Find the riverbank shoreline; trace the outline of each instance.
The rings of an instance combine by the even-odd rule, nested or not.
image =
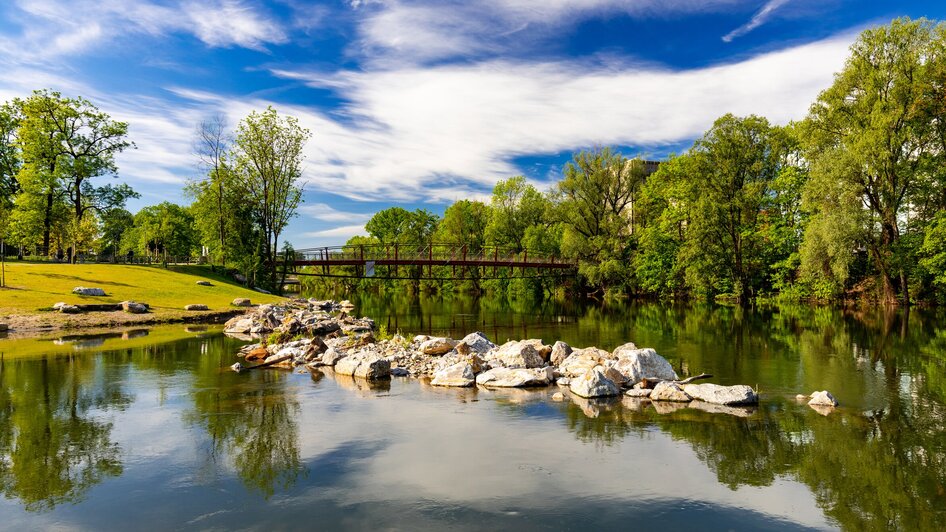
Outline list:
[[[151,326],[170,324],[222,324],[227,320],[252,311],[251,307],[205,311],[182,311],[164,310],[142,314],[131,314],[120,311],[102,312],[91,312],[79,314],[64,314],[53,311],[48,311],[0,316],[0,323],[8,325],[8,330],[0,333],[0,340],[7,338],[23,338],[36,337],[56,332],[73,333],[71,332],[92,333],[97,330],[119,327],[128,327]]]

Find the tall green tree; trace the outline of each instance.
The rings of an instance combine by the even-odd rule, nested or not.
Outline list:
[[[302,197],[302,186],[299,181],[302,176],[303,149],[311,134],[307,129],[301,127],[295,117],[281,116],[270,106],[264,111],[251,113],[238,124],[234,143],[235,175],[240,187],[246,194],[245,200],[249,203],[262,236],[262,252],[266,273],[265,284],[270,288],[275,288],[280,236],[294,215]]]
[[[565,167],[563,180],[558,183],[557,192],[559,197],[558,218],[564,226],[563,250],[567,255],[579,259],[579,273],[596,289],[606,290],[620,285],[630,280],[631,235],[633,230],[633,203],[645,176],[643,161],[638,159],[630,160],[610,148],[578,152]]]
[[[525,248],[524,243],[527,227],[544,223],[550,210],[550,201],[522,176],[516,176],[505,180],[500,180],[494,187],[490,204],[492,213],[486,228],[486,239],[489,244],[510,248],[517,253]]]
[[[132,251],[167,261],[169,256],[188,257],[198,248],[199,238],[194,222],[194,218],[187,208],[168,202],[163,202],[159,204],[143,208],[134,216],[134,227],[123,241],[124,251]]]
[[[17,177],[22,161],[17,139],[17,133],[21,116],[19,105],[15,102],[6,102],[0,106],[0,237],[4,236],[11,209],[16,195],[19,191],[19,185]]]
[[[23,119],[19,134],[25,159],[31,167],[30,171],[44,175],[46,179],[61,179],[60,193],[64,193],[72,209],[74,230],[74,235],[78,236],[85,213],[92,209],[101,213],[109,209],[124,206],[126,199],[139,196],[127,184],[95,186],[92,182],[94,178],[108,175],[117,176],[115,156],[135,144],[127,140],[128,123],[115,121],[84,98],[65,98],[56,91],[39,90],[23,103]],[[50,186],[47,198],[55,193]],[[47,199],[47,213],[52,201]],[[77,248],[78,241],[74,241],[72,248]]]
[[[886,304],[909,303],[909,271],[901,240],[903,233],[912,230],[907,218],[930,168],[938,168],[941,176],[943,151],[936,135],[942,128],[942,103],[929,96],[942,92],[943,80],[935,78],[944,72],[942,50],[936,43],[943,34],[943,27],[922,19],[913,21],[906,18],[863,32],[852,46],[850,57],[830,88],[820,94],[803,126],[806,155],[811,162],[811,187],[839,190],[845,193],[826,196],[810,194],[808,206],[816,218],[831,217],[833,212],[862,210],[863,243],[868,249],[881,286],[881,300]]]
[[[694,167],[692,177],[695,189],[685,243],[678,258],[686,264],[687,283],[698,291],[707,294],[730,292],[745,304],[764,287],[769,267],[766,261],[766,242],[761,231],[771,204],[773,185],[784,164],[783,143],[776,128],[771,127],[766,119],[755,116],[741,118],[728,114],[716,120],[712,128],[693,146]]]
[[[199,165],[206,175],[204,179],[187,184],[187,192],[196,200],[195,211],[199,211],[197,218],[209,249],[211,261],[217,261],[225,268],[229,257],[228,248],[228,237],[231,233],[233,222],[241,203],[236,195],[240,192],[236,186],[231,160],[231,141],[226,130],[226,121],[222,115],[216,115],[200,123],[197,130],[194,148],[199,160]]]

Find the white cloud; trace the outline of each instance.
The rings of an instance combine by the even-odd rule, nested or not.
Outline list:
[[[751,19],[750,21],[722,37],[722,41],[730,42],[734,39],[752,31],[768,21],[776,10],[790,1],[788,0],[769,0]]]
[[[332,222],[366,222],[373,215],[370,213],[360,213],[341,211],[325,203],[317,203],[299,206],[299,212],[319,221]]]
[[[171,4],[145,1],[129,2],[122,0],[19,0],[6,7],[6,15],[22,29],[19,35],[0,37],[0,52],[6,52],[8,61],[34,62],[59,56],[83,53],[119,38],[139,34],[157,36],[172,33],[190,33],[210,47],[224,47],[237,46],[261,50],[266,44],[287,42],[287,36],[277,21],[258,8],[242,0],[179,0]],[[21,54],[24,49],[30,50],[30,55]]]
[[[307,76],[312,86],[337,90],[348,102],[342,121],[304,107],[279,106],[281,111],[296,115],[315,134],[307,147],[309,187],[357,199],[389,200],[442,200],[489,189],[496,180],[520,173],[512,159],[521,156],[551,154],[599,145],[625,145],[646,148],[682,142],[700,135],[719,115],[729,112],[739,115],[760,114],[779,124],[803,117],[817,94],[831,83],[833,74],[842,66],[853,34],[846,34],[828,40],[762,55],[736,63],[676,72],[649,67],[597,67],[569,62],[524,63],[493,61],[428,68],[418,67]],[[305,73],[276,72],[282,76],[305,79]]]
[[[309,238],[327,238],[336,239],[333,241],[343,241],[353,236],[366,234],[366,232],[364,224],[356,224],[352,225],[346,225],[324,230],[305,233],[301,236]]]
[[[752,0],[488,0],[473,3],[462,0],[432,1],[351,2],[352,6],[363,14],[356,48],[361,55],[376,63],[422,61],[461,57],[527,47],[534,43],[557,39],[559,34],[556,30],[579,21],[601,16],[622,14],[638,18],[659,18],[681,13],[721,12],[747,3]]]

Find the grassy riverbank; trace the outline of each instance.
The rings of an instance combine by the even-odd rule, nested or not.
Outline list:
[[[17,331],[59,328],[77,328],[206,320],[224,316],[239,310],[229,305],[235,297],[250,298],[255,303],[275,302],[281,298],[246,289],[224,276],[213,272],[207,266],[175,266],[169,267],[132,265],[32,263],[13,262],[6,264],[6,288],[0,288],[0,321],[8,324]],[[83,304],[118,303],[126,300],[132,300],[149,304],[151,310],[148,314],[135,315],[118,312],[92,312],[74,315],[64,315],[49,309],[56,303]],[[79,286],[103,288],[107,295],[103,297],[72,295],[72,289]],[[206,304],[211,311],[195,312],[184,311],[184,307],[190,304]],[[202,280],[210,281],[214,286],[201,286],[196,283]]]

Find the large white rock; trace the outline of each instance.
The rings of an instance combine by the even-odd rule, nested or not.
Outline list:
[[[551,367],[537,369],[517,368],[494,368],[476,376],[476,383],[488,387],[523,387],[546,386],[554,379],[553,371]]]
[[[650,398],[653,401],[687,402],[691,401],[691,398],[677,383],[664,381],[657,384],[651,393]]]
[[[612,366],[625,377],[624,385],[631,386],[645,378],[659,380],[676,380],[678,377],[669,362],[650,348],[641,349],[631,348],[634,344],[626,344],[615,350],[616,363]]]
[[[546,344],[540,339],[527,339],[519,341],[522,344],[526,344],[531,345],[543,360],[544,361],[548,361],[552,350],[552,347]]]
[[[227,333],[249,333],[254,325],[253,319],[249,317],[238,316],[229,320],[225,323],[224,332]]]
[[[825,390],[826,391],[817,391],[811,394],[811,398],[808,402],[808,405],[815,406],[822,406],[835,407],[839,404],[835,397],[830,392]]]
[[[432,338],[421,343],[420,348],[421,352],[426,355],[442,355],[452,350],[457,345],[457,341],[450,338],[437,337],[439,338]]]
[[[73,294],[89,296],[104,296],[106,295],[105,291],[101,288],[81,287],[75,287],[72,292]]]
[[[435,372],[431,384],[435,386],[460,387],[465,387],[472,386],[475,382],[475,375],[472,367],[469,363],[460,362]]]
[[[607,377],[602,366],[596,366],[582,375],[571,380],[570,385],[570,390],[576,395],[587,398],[614,396],[621,394],[619,386]]]
[[[373,353],[363,353],[349,355],[339,360],[335,366],[335,373],[341,375],[348,375],[368,379],[378,379],[385,378],[390,376],[390,361],[380,357]]]
[[[462,339],[461,341],[465,343],[469,346],[471,351],[479,354],[483,354],[497,347],[497,345],[490,341],[484,333],[478,331],[469,334]]]
[[[527,342],[510,341],[500,347],[489,355],[490,359],[499,361],[503,366],[513,368],[541,368],[545,366],[545,362],[533,345]]]
[[[609,352],[593,347],[582,349],[576,349],[559,364],[559,372],[566,377],[573,378],[586,374],[590,370],[599,365],[603,364],[610,356]]]
[[[559,366],[572,352],[572,348],[567,343],[560,341],[556,341],[552,347],[549,360],[552,365]]]
[[[714,384],[707,383],[705,384],[688,384],[683,386],[683,391],[694,399],[719,405],[738,405],[757,404],[759,400],[758,394],[748,385],[723,386]]]

